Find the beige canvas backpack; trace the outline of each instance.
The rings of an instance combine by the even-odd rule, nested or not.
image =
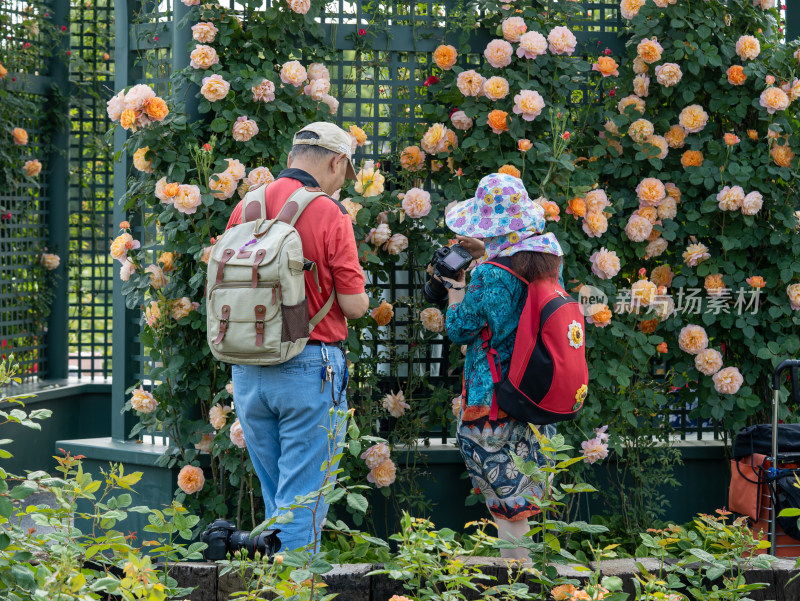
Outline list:
[[[216,242],[209,258],[206,290],[207,312],[207,339],[212,353],[218,360],[233,364],[272,365],[286,362],[304,349],[311,331],[327,314],[334,301],[335,289],[317,314],[309,320],[304,271],[312,270],[317,288],[321,293],[315,264],[303,258],[301,238],[294,226],[306,207],[323,192],[318,188],[300,188],[290,195],[277,217],[267,220],[265,190],[260,187],[245,196],[242,208],[242,223],[226,231]]]

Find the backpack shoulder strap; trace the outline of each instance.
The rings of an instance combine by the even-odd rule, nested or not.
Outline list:
[[[484,263],[503,269],[508,272],[527,285],[530,283],[512,270],[511,265],[511,257],[497,257],[491,261],[487,261]]]
[[[321,188],[301,187],[291,194],[284,204],[276,219],[285,223],[293,227],[303,212],[313,200],[320,196],[326,195]]]
[[[268,186],[260,184],[250,189],[245,195],[242,202],[241,223],[249,222],[253,222],[258,220],[267,218],[266,207],[266,191]]]

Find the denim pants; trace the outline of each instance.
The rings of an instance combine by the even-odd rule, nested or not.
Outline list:
[[[256,473],[261,484],[267,519],[285,513],[299,495],[305,495],[322,488],[327,470],[321,471],[322,464],[335,454],[335,441],[328,436],[335,431],[337,424],[336,414],[331,415],[330,409],[347,410],[345,383],[346,362],[340,348],[309,345],[297,356],[283,364],[272,366],[232,365],[235,409],[241,423],[248,451]],[[318,542],[328,509],[321,496],[308,506],[311,510],[316,506],[316,541],[312,511],[299,507],[291,510],[294,517],[291,523],[277,525],[283,550],[310,549],[313,542]],[[333,382],[326,382],[322,393],[323,347],[327,350],[329,363],[333,369]],[[329,468],[336,470],[337,462]]]

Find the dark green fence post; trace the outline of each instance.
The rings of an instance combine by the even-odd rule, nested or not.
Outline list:
[[[49,252],[57,253],[61,258],[61,263],[55,272],[57,276],[51,312],[49,317],[46,338],[46,378],[61,379],[68,377],[68,301],[69,277],[67,256],[69,249],[69,129],[69,119],[64,119],[52,137],[53,151],[48,159],[49,173],[48,191],[49,199],[47,218]],[[69,95],[69,69],[66,59],[70,44],[70,37],[68,32],[63,38],[60,49],[51,61],[50,72],[55,89],[49,102],[62,104],[55,109],[67,113]],[[53,1],[51,7],[54,23],[69,25],[69,2]]]
[[[190,64],[190,53],[187,48],[192,39],[192,30],[188,23],[180,27],[181,22],[189,13],[191,8],[176,0],[173,4],[173,12],[171,25],[172,33],[172,66],[171,75],[173,76]],[[198,108],[199,100],[197,96],[198,88],[193,84],[187,84],[183,89],[172,89],[175,98],[183,100],[187,118],[191,122],[199,118]]]
[[[136,341],[138,329],[134,321],[135,313],[126,307],[119,276],[121,264],[115,260],[114,271],[113,306],[112,391],[111,434],[114,439],[125,440],[135,422],[135,418],[129,413],[121,413],[126,399],[125,391],[134,381],[137,365],[138,345]],[[115,16],[115,53],[116,57],[115,72],[115,90],[119,91],[131,83],[132,57],[129,45],[129,14],[132,14],[136,0],[120,0],[114,4]],[[115,156],[119,153],[118,159],[114,166],[114,204],[113,215],[115,229],[122,220],[127,219],[136,227],[137,222],[132,215],[128,216],[119,201],[127,190],[127,179],[130,164],[127,152],[123,151],[122,147],[126,139],[126,132],[118,125],[114,134],[114,146]]]
[[[786,41],[791,42],[799,38],[800,38],[800,7],[795,0],[790,4],[786,2],[785,18],[786,24]],[[786,1],[782,0],[779,3]]]

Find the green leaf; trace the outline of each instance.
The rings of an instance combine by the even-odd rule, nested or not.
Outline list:
[[[366,513],[368,506],[368,502],[366,498],[362,495],[357,493],[349,493],[347,496],[347,503],[348,507],[359,513],[364,514]]]
[[[217,118],[212,121],[210,126],[211,130],[217,133],[221,133],[227,130],[228,126],[228,121],[222,118]]]

